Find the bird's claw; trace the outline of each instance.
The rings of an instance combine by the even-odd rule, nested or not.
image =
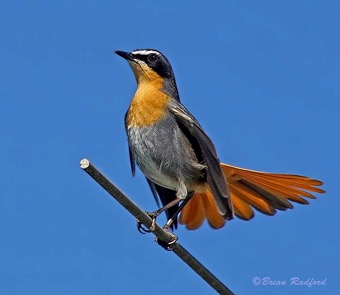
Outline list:
[[[172,251],[174,246],[178,239],[179,238],[172,233],[165,229],[170,237],[172,239],[168,242],[165,242],[156,238],[155,239],[156,242],[163,248],[168,251]]]
[[[142,234],[150,233],[151,231],[151,230],[144,226],[143,222],[142,224],[137,218],[137,227],[138,231]]]
[[[152,220],[150,227],[151,228],[148,228],[141,222],[137,219],[137,228],[140,233],[144,234],[149,233],[154,231],[156,226],[156,219],[157,215],[153,212],[145,212]]]

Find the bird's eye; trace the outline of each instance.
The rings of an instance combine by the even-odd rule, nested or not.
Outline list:
[[[154,53],[150,54],[148,57],[147,56],[148,62],[153,63],[158,59],[158,56],[155,54]]]

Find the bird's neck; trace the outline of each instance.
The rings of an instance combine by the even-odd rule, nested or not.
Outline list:
[[[175,99],[178,101],[180,101],[177,87],[176,82],[174,77],[171,79],[167,79],[163,81],[163,92],[165,93],[174,99]]]

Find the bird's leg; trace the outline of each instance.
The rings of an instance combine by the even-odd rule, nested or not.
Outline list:
[[[183,201],[176,211],[167,222],[163,228],[164,230],[169,231],[169,229],[173,223],[176,218],[183,209],[185,206],[190,200],[194,194],[193,192],[190,192],[187,196]]]
[[[162,247],[166,250],[171,251],[173,248],[175,244],[178,239],[178,237],[173,234],[169,229],[178,215],[185,206],[190,200],[194,194],[193,192],[189,192],[186,197],[180,205],[176,211],[167,222],[163,228],[168,234],[171,238],[171,241],[166,243],[156,238],[155,241]]]
[[[137,227],[138,231],[144,234],[144,233],[148,233],[154,231],[155,229],[156,222],[156,218],[163,212],[174,206],[180,202],[182,200],[177,198],[176,199],[170,202],[161,208],[153,212],[144,212],[153,220],[149,229],[145,228],[139,220],[137,220]]]

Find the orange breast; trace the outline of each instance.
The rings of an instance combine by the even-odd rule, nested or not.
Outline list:
[[[139,83],[137,90],[130,105],[127,115],[127,125],[130,127],[149,126],[154,124],[165,116],[167,111],[167,106],[169,102],[170,98],[162,92],[163,84],[162,79],[157,79],[156,81],[147,83],[143,82]]]

